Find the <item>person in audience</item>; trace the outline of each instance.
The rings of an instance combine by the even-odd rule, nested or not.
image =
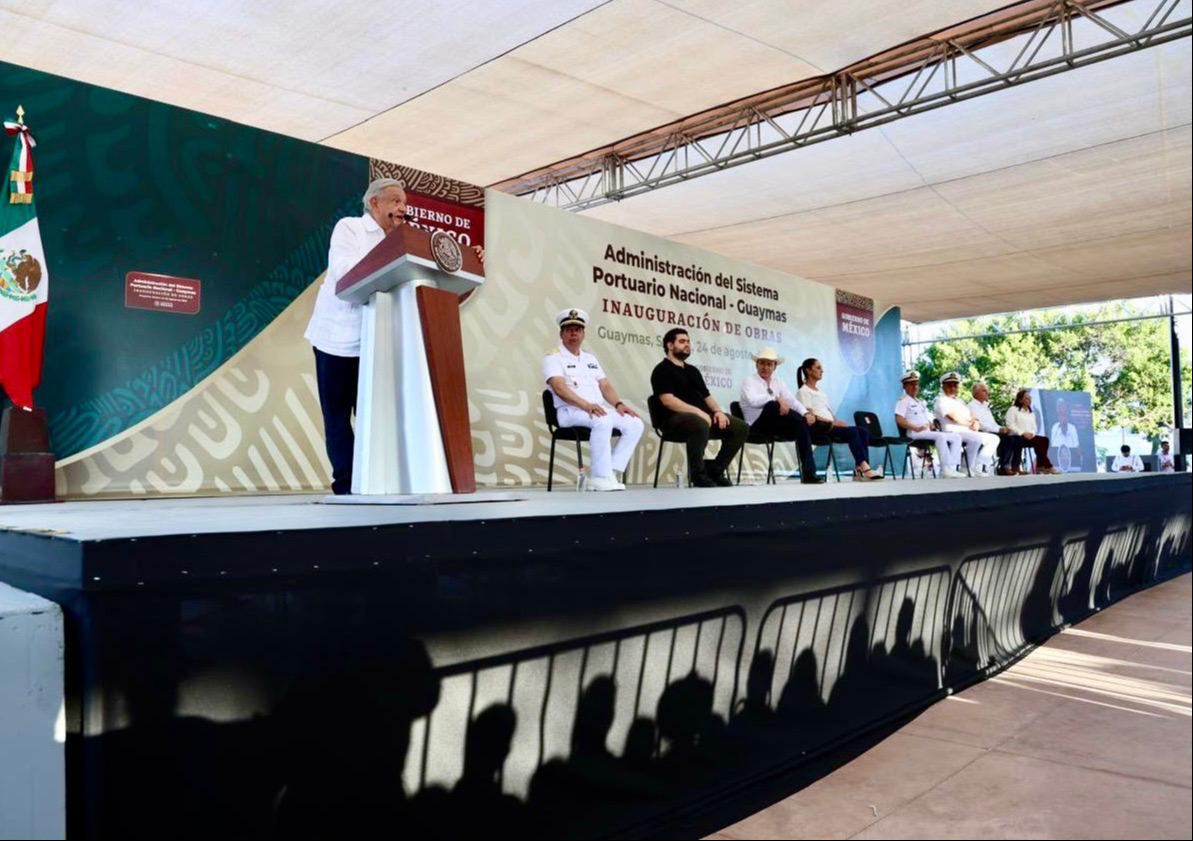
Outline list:
[[[924,402],[918,399],[920,376],[917,371],[912,370],[905,373],[902,378],[904,393],[895,406],[895,418],[902,435],[912,440],[924,440],[931,441],[935,447],[941,464],[941,477],[955,479],[963,477],[958,468],[961,458],[962,441],[958,434],[933,430],[933,420],[928,407]]]
[[[1170,443],[1164,440],[1161,444],[1161,452],[1158,456],[1159,473],[1175,473],[1175,462],[1174,457],[1170,450]]]
[[[999,445],[999,437],[995,434],[981,432],[979,423],[973,416],[968,407],[958,396],[961,378],[958,372],[948,372],[940,379],[942,391],[934,403],[934,413],[943,431],[958,434],[966,448],[971,474],[987,478],[993,476],[992,467]]]
[[[980,432],[997,435],[999,439],[997,454],[997,471],[999,475],[1012,476],[1020,473],[1023,449],[1026,443],[1022,437],[1010,431],[1008,427],[998,425],[988,404],[989,396],[989,388],[986,383],[979,381],[973,385],[971,390],[972,398],[968,404],[968,409],[978,424]]]
[[[1122,473],[1144,473],[1144,466],[1141,458],[1136,455],[1132,455],[1131,448],[1127,445],[1123,445],[1119,456],[1116,456],[1112,464],[1111,472]]]
[[[826,480],[817,474],[810,434],[810,429],[817,419],[797,398],[775,371],[784,361],[772,347],[752,356],[757,372],[747,377],[742,385],[740,399],[743,414],[751,432],[795,442],[800,465],[802,484],[820,484]]]
[[[817,429],[827,434],[833,443],[844,443],[849,446],[855,465],[853,479],[863,481],[876,481],[884,478],[881,471],[874,470],[869,463],[869,434],[867,430],[848,425],[834,416],[829,406],[827,396],[817,387],[824,375],[823,366],[818,359],[810,358],[803,361],[797,372],[798,400],[815,416]]]
[[[616,478],[615,472],[624,472],[644,431],[644,423],[633,408],[621,400],[596,357],[582,348],[589,316],[585,310],[568,309],[557,313],[555,318],[559,326],[561,345],[544,358],[542,368],[544,381],[552,391],[560,427],[584,427],[590,429],[591,467],[589,487],[596,491],[625,490],[625,484]],[[621,433],[617,445],[610,445],[614,429]]]
[[[1056,475],[1062,472],[1051,463],[1048,453],[1050,445],[1049,438],[1037,434],[1037,418],[1032,405],[1031,392],[1027,389],[1020,389],[1017,393],[1013,404],[1005,418],[1005,424],[1010,433],[1019,437],[1034,451],[1036,472],[1041,474]],[[1020,473],[1027,473],[1021,466]]]
[[[652,392],[660,404],[659,425],[664,432],[683,439],[686,444],[690,484],[695,487],[732,486],[727,469],[748,438],[749,426],[744,420],[732,417],[725,413],[711,394],[699,370],[685,361],[691,356],[691,343],[689,335],[683,328],[673,328],[664,335],[665,358],[654,368],[651,377]],[[709,437],[723,441],[715,460],[704,460],[704,453]]]

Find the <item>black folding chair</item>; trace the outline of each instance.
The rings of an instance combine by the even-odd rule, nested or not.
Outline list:
[[[558,440],[574,440],[576,445],[578,465],[578,469],[583,469],[581,442],[590,441],[590,429],[583,427],[560,427],[551,389],[545,389],[542,394],[543,407],[546,423],[551,436],[551,447],[549,460],[548,493],[553,489],[553,474],[556,445]],[[612,434],[616,436],[621,435],[619,431],[615,429]]]
[[[777,484],[774,472],[774,452],[776,443],[779,439],[772,435],[755,433],[752,429],[745,443],[762,445],[766,447],[768,464],[767,469],[767,484]],[[744,415],[739,401],[733,401],[730,407],[732,416],[745,421]],[[744,446],[739,456],[739,464],[736,483],[740,484],[745,452]]]
[[[885,437],[878,416],[872,412],[856,411],[854,414],[855,426],[867,431],[870,437],[870,447],[876,449],[882,449],[884,453],[883,468],[885,474],[889,465],[889,475],[895,479],[893,457],[890,451],[891,446],[905,444],[905,439],[894,437]]]
[[[653,486],[657,489],[662,461],[662,455],[665,443],[686,443],[685,439],[665,434],[662,428],[662,408],[661,403],[655,395],[651,395],[647,399],[648,412],[653,430],[660,440],[659,448],[656,459],[656,469]]]

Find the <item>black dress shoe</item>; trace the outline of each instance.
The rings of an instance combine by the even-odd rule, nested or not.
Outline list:
[[[705,473],[702,473],[691,476],[691,487],[709,488],[717,486],[717,482],[711,477]]]
[[[801,484],[812,485],[817,485],[827,483],[827,478],[817,475],[803,476],[800,480]]]
[[[733,487],[733,482],[728,478],[727,471],[714,461],[710,460],[705,460],[705,471],[713,480],[718,487]]]

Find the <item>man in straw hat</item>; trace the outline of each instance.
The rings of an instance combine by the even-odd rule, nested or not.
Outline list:
[[[560,347],[545,356],[543,363],[543,379],[552,391],[560,427],[584,427],[590,429],[591,467],[590,489],[597,491],[625,490],[625,485],[615,477],[614,471],[624,472],[645,429],[643,422],[634,409],[620,399],[596,357],[582,348],[589,316],[586,311],[573,308],[560,311],[555,317],[560,329]],[[610,444],[614,429],[621,433],[616,448]]]
[[[920,379],[919,373],[913,370],[905,373],[901,380],[905,393],[896,404],[895,413],[897,425],[907,437],[913,440],[927,440],[933,443],[937,451],[942,467],[941,475],[945,478],[962,478],[962,474],[957,469],[960,463],[962,442],[960,436],[953,433],[936,431],[932,427],[932,416],[926,404],[918,398]]]
[[[784,361],[773,348],[768,347],[752,357],[757,372],[747,377],[742,385],[740,399],[743,414],[753,433],[772,436],[784,440],[794,440],[800,464],[801,480],[802,484],[820,484],[826,480],[817,473],[809,429],[816,421],[815,416],[800,402],[782,379],[777,376],[776,370]]]
[[[934,411],[943,431],[957,434],[961,437],[967,452],[970,470],[973,475],[988,478],[994,476],[993,467],[1000,441],[997,434],[981,432],[979,422],[959,395],[961,376],[956,372],[948,372],[940,379],[942,392],[935,400]]]

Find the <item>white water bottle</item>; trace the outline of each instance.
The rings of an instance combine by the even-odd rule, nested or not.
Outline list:
[[[588,474],[586,468],[581,468],[577,473],[576,491],[582,493],[588,491]]]
[[[685,477],[683,469],[681,468],[676,470],[675,481],[675,487],[682,490],[685,486]]]

